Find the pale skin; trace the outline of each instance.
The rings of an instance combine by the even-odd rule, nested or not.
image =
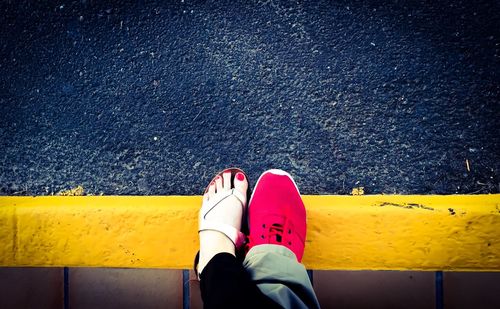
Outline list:
[[[224,234],[218,231],[210,230],[199,231],[200,245],[200,257],[198,267],[198,272],[201,273],[203,269],[214,256],[219,253],[228,253],[235,256],[235,244]],[[240,230],[243,212],[243,208],[239,199],[232,195],[220,202],[214,210],[207,215],[206,219],[231,225]],[[216,178],[210,185],[207,191],[203,196],[203,201],[208,201],[213,198],[217,198],[218,194],[228,191],[232,189],[231,182],[231,172],[226,172]],[[241,173],[237,173],[234,179],[234,188],[245,196],[248,186],[247,178]],[[245,207],[247,201],[244,201]]]

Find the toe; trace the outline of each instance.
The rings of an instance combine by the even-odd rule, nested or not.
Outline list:
[[[215,185],[215,181],[212,181],[210,184],[208,191],[208,197],[209,199],[213,197],[215,194],[216,187]]]
[[[222,182],[222,178],[219,174],[217,177],[216,175],[215,182],[215,191],[217,192],[221,192],[223,189]]]
[[[234,179],[234,186],[236,190],[241,191],[239,192],[243,194],[243,196],[246,196],[247,191],[248,187],[248,182],[245,175],[241,172],[237,172]]]
[[[230,170],[227,171],[222,174],[223,180],[223,184],[224,190],[230,190],[231,188],[231,174],[232,174]]]

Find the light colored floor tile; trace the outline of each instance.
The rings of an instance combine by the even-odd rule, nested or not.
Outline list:
[[[199,282],[193,270],[190,270],[189,282],[190,296],[190,309],[202,309],[203,307],[203,302],[202,302],[200,289]]]
[[[124,269],[102,268],[70,268],[69,275],[69,296],[71,309],[99,308],[103,309],[108,308],[182,308],[183,301],[182,274],[182,270],[146,269]]]
[[[409,272],[387,271],[314,271],[314,287],[322,308],[348,308],[352,309],[359,308],[382,308],[386,309],[393,308],[435,308],[435,279],[434,272]]]
[[[7,309],[13,308],[17,309],[28,308],[63,308],[63,279],[64,277],[62,268],[27,268],[7,267],[9,268],[0,267],[0,308]]]
[[[444,289],[444,308],[449,309],[474,308],[480,308],[484,309],[493,308],[500,308],[500,273],[480,273],[476,272],[472,273],[468,272],[445,272],[443,276],[444,282],[443,291]]]

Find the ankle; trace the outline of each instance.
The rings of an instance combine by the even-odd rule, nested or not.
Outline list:
[[[198,267],[198,273],[201,273],[203,269],[214,256],[219,253],[227,253],[231,254],[235,256],[235,246],[233,242],[224,234],[218,231],[210,230],[206,230],[199,233],[200,241],[200,257]]]

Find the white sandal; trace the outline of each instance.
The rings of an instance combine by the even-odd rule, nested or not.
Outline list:
[[[237,250],[244,244],[246,236],[238,229],[231,225],[219,222],[216,222],[206,219],[207,214],[214,209],[224,200],[230,196],[233,195],[238,199],[241,204],[242,209],[242,213],[245,214],[246,208],[245,202],[246,198],[242,193],[237,190],[233,188],[229,191],[225,191],[224,193],[219,193],[215,199],[211,199],[203,202],[199,215],[199,228],[198,232],[209,230],[213,230],[218,231],[226,235],[234,244]]]

